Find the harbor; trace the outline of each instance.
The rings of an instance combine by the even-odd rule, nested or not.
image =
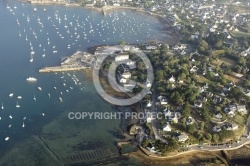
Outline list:
[[[85,52],[77,51],[72,56],[63,58],[62,57],[62,61],[60,66],[49,67],[45,67],[39,70],[39,72],[56,72],[73,71],[77,71],[86,69],[93,68],[93,67],[95,63],[94,63],[96,59],[93,55]]]

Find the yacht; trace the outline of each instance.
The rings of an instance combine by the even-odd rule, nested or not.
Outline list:
[[[36,10],[38,9],[34,8],[34,12],[38,11]]]
[[[10,128],[11,128],[12,125],[11,124],[7,127]]]
[[[42,116],[45,116],[44,112],[43,114],[42,112]]]
[[[5,141],[8,141],[9,139],[9,137],[7,137],[6,136]]]
[[[4,109],[3,102],[1,107],[2,111]]]
[[[17,100],[16,108],[20,108],[20,105],[19,105]]]
[[[33,98],[34,100],[35,102],[36,100],[35,94]]]
[[[13,97],[13,95],[15,94],[11,93],[10,92],[9,97]]]
[[[50,98],[50,93],[48,93],[48,97]]]
[[[21,99],[22,99],[22,96],[19,96],[16,98]]]
[[[12,117],[13,116],[9,115],[9,118],[12,119]]]
[[[40,87],[38,87],[38,90],[42,91],[42,88]]]
[[[25,79],[30,82],[34,82],[38,80],[37,79],[33,77],[29,77]]]
[[[24,122],[23,122],[22,126],[24,129],[25,125]]]
[[[62,98],[60,96],[59,98],[60,102],[63,102]]]
[[[30,62],[33,62],[33,58],[31,54],[31,57]]]

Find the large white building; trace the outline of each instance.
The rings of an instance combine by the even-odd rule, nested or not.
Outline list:
[[[129,55],[127,54],[119,54],[121,55],[117,55],[115,58],[115,61],[121,61],[128,60],[129,59]]]

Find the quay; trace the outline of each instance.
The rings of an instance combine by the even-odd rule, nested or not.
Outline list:
[[[58,72],[71,71],[75,71],[87,69],[89,67],[82,67],[84,66],[78,67],[69,67],[58,66],[54,67],[46,67],[39,70],[40,73],[47,72]]]
[[[39,70],[40,73],[47,72],[56,72],[73,71],[77,71],[86,69],[93,68],[94,64],[95,64],[96,58],[91,54],[85,52],[77,51],[72,56],[68,57],[62,58],[62,61],[60,66],[49,67],[45,67]]]

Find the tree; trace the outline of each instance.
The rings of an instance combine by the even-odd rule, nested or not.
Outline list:
[[[193,134],[195,132],[195,128],[194,124],[191,124],[187,126],[187,131],[191,134]]]
[[[141,62],[138,62],[137,66],[139,70],[145,70],[146,68],[144,63],[140,61]]]
[[[199,45],[198,49],[202,52],[206,52],[208,49],[208,44],[205,40],[201,40],[199,43]]]
[[[243,66],[247,65],[246,64],[246,59],[243,57],[241,57],[238,59],[238,63]]]
[[[205,125],[206,124],[202,121],[200,124],[200,130],[203,130]]]
[[[162,70],[158,70],[160,71],[157,71],[156,75],[156,79],[159,80],[165,79],[164,78],[164,72]]]
[[[248,80],[250,79],[246,80],[244,85],[249,87],[250,85],[250,80]]]
[[[213,134],[212,138],[213,142],[217,143],[219,139],[219,135],[217,134]]]
[[[215,44],[215,46],[217,49],[221,48],[222,44],[223,44],[222,40],[218,40]]]
[[[125,45],[127,43],[125,41],[121,41],[120,40],[119,45]]]
[[[189,117],[190,115],[190,109],[191,109],[189,104],[185,104],[184,108],[182,112],[182,116],[185,118]]]
[[[206,138],[210,143],[212,138],[212,137],[213,136],[209,133],[206,134]]]
[[[145,139],[141,142],[141,146],[145,148],[147,147],[150,142],[149,139]]]

